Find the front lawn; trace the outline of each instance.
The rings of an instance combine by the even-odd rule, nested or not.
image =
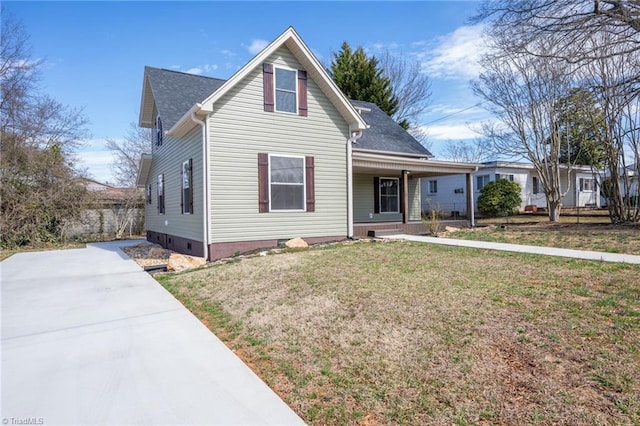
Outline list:
[[[576,224],[546,223],[531,223],[509,224],[504,227],[480,227],[470,230],[463,230],[447,235],[451,238],[521,244],[607,252],[640,255],[640,226],[601,224]]]
[[[332,246],[328,248],[250,258],[197,271],[157,277],[175,295],[220,337],[309,424],[639,424],[640,416],[640,266],[594,262],[396,241]]]

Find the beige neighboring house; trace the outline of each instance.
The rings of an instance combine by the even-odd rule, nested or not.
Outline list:
[[[464,173],[470,186],[475,165],[432,160],[432,154],[375,105],[347,99],[294,29],[289,28],[231,77],[224,80],[145,66],[139,122],[140,126],[153,129],[152,152],[144,155],[140,163],[138,185],[145,190],[145,219],[147,239],[172,250],[213,260],[242,252],[275,246],[291,238],[302,237],[310,243],[340,240],[390,228],[406,232],[425,232],[421,222],[420,177]]]
[[[92,199],[89,207],[85,209],[79,221],[71,226],[67,236],[74,237],[124,238],[142,234],[144,229],[144,211],[143,198],[139,188],[125,188],[117,187],[94,180],[84,178],[83,182],[90,194]]]

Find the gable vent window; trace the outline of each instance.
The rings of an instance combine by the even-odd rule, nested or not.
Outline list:
[[[163,131],[161,118],[158,116],[156,120],[155,133],[155,141],[157,146],[161,146],[163,142]]]
[[[283,112],[307,116],[307,74],[305,70],[296,70],[274,67],[274,65],[269,63],[263,63],[263,84],[264,110],[270,112]]]

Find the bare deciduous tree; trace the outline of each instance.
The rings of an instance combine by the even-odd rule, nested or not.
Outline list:
[[[420,129],[419,119],[429,106],[431,98],[431,83],[429,77],[423,73],[420,63],[416,61],[412,62],[403,57],[394,56],[388,51],[386,51],[378,56],[379,64],[383,71],[383,73],[391,82],[394,94],[398,101],[398,108],[396,112],[393,116],[394,120],[410,131]],[[422,134],[418,132],[414,137],[422,138]]]
[[[548,204],[550,221],[559,221],[562,199],[570,188],[570,179],[562,186],[560,158],[561,152],[561,135],[559,131],[557,101],[568,94],[572,84],[570,73],[565,64],[548,56],[534,56],[501,50],[498,54],[485,56],[482,63],[484,71],[477,80],[472,83],[473,92],[485,101],[484,106],[501,120],[499,125],[485,126],[484,130],[485,136],[489,137],[495,151],[511,157],[523,157],[531,161],[543,185]],[[550,46],[539,44],[539,50],[550,49]],[[570,166],[566,172],[570,175]],[[505,40],[498,39],[499,44]]]
[[[138,171],[139,164],[142,154],[151,152],[151,135],[152,129],[142,128],[132,122],[128,131],[123,139],[107,139],[106,146],[112,152],[113,158],[112,169],[118,185],[125,187],[135,187],[135,183]]]
[[[449,141],[444,150],[444,158],[449,160],[458,162],[479,163],[484,162],[489,160],[492,153],[489,141],[484,138],[477,138],[470,142],[462,140],[458,141]]]
[[[86,205],[86,191],[79,180],[80,175],[73,167],[73,153],[76,146],[87,134],[85,126],[87,121],[81,110],[72,109],[37,91],[38,71],[42,62],[31,60],[28,38],[21,24],[2,10],[2,37],[0,41],[0,85],[2,96],[0,103],[0,138],[1,142],[0,193],[1,205],[0,209],[1,243],[5,246],[13,246],[55,241],[65,237],[65,233],[71,221],[79,217],[82,210]]]
[[[600,141],[606,155],[606,172],[601,174],[601,179],[606,179],[605,186],[612,222],[640,221],[636,185],[631,184],[629,173],[640,172],[637,168],[639,131],[637,114],[640,109],[640,0],[577,0],[570,2],[559,0],[516,0],[508,2],[493,0],[485,0],[475,20],[489,22],[487,33],[494,40],[500,40],[496,44],[497,51],[506,56],[518,54],[560,61],[568,65],[577,86],[588,90],[598,102],[598,107],[604,111],[606,131]],[[553,44],[554,50],[539,50],[538,45],[543,41]]]

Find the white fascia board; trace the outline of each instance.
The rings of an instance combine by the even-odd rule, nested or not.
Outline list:
[[[173,127],[166,132],[167,135],[175,137],[182,137],[188,133],[196,124],[191,118],[191,114],[194,113],[197,115],[201,114],[203,111],[202,104],[196,102],[176,123]]]

